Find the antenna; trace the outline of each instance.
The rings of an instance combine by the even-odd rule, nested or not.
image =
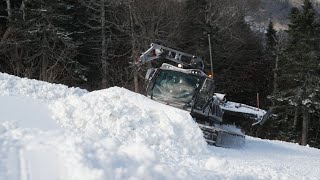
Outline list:
[[[208,38],[209,46],[210,57],[211,71],[211,77],[213,80],[213,65],[212,56],[211,45],[211,41],[210,34],[208,34]]]

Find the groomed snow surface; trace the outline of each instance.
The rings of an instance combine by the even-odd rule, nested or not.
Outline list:
[[[122,88],[116,87],[98,91],[90,92],[76,88],[69,88],[65,86],[51,84],[34,80],[24,79],[9,75],[0,73],[0,180],[89,180],[130,179],[135,180],[148,179],[289,179],[320,179],[320,150],[295,144],[278,141],[264,140],[246,136],[247,141],[244,147],[236,149],[230,149],[208,146],[203,138],[200,130],[188,113],[153,101],[143,96]]]

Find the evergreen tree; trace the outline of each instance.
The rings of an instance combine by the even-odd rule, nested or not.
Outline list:
[[[289,37],[289,42],[288,47],[285,53],[285,60],[281,64],[281,71],[279,92],[277,95],[278,101],[287,103],[289,109],[295,109],[296,112],[302,112],[302,126],[301,145],[307,145],[307,137],[309,129],[310,118],[314,116],[319,108],[320,101],[319,96],[320,88],[319,59],[320,61],[319,50],[320,44],[319,33],[319,23],[316,19],[314,10],[310,1],[309,0],[305,0],[301,11],[297,8],[293,8],[289,19],[290,21],[289,28],[287,32]]]
[[[227,93],[229,98],[244,103],[256,104],[255,97],[258,89],[263,90],[261,80],[262,76],[259,63],[261,55],[261,45],[258,39],[244,20],[244,12],[239,2],[233,1],[186,0],[184,13],[185,19],[181,25],[181,46],[184,51],[198,55],[204,59],[206,66],[206,72],[210,72],[210,63],[208,41],[208,33],[211,37],[213,61],[213,69],[217,86],[217,91]],[[232,13],[229,12],[232,6]],[[248,100],[249,95],[252,99]]]
[[[281,41],[275,29],[272,21],[270,21],[265,35],[265,43],[266,41],[265,50],[264,62],[263,64],[265,68],[265,76],[264,76],[267,81],[266,86],[270,94],[268,97],[271,101],[271,107],[274,113],[278,115],[272,119],[268,121],[268,124],[263,127],[265,132],[262,136],[263,137],[275,139],[279,139],[287,141],[295,141],[296,136],[292,135],[294,131],[290,125],[287,121],[286,117],[288,113],[286,110],[286,104],[281,104],[279,101],[278,103],[275,96],[278,92],[278,80],[279,66],[279,62],[282,58],[283,51],[279,41]]]
[[[207,0],[188,0],[185,2],[184,11],[183,11],[185,18],[184,20],[181,24],[181,33],[182,31],[181,39],[182,49],[187,52],[198,55],[203,57],[206,56],[208,57],[208,42],[207,35],[213,28],[206,21],[206,14]]]
[[[274,55],[276,50],[277,40],[277,34],[276,36],[277,31],[274,28],[273,22],[271,20],[268,25],[267,31],[266,34],[266,52],[272,54],[270,55]]]
[[[279,50],[277,32],[274,28],[273,22],[271,21],[270,21],[265,35],[266,39],[265,56],[265,61],[264,59],[263,65],[265,68],[264,78],[267,80],[266,87],[267,87],[269,92],[275,92],[277,88],[277,71],[279,54],[280,54]],[[272,101],[274,106],[276,101]],[[271,86],[273,83],[273,87]]]

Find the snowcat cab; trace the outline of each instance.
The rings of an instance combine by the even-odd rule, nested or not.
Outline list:
[[[163,58],[174,62],[178,64],[179,67],[165,63],[159,68],[152,68],[148,70],[146,74],[147,88],[147,96],[152,99],[161,103],[188,111],[198,124],[203,133],[208,144],[225,147],[243,146],[245,140],[245,136],[241,129],[233,125],[228,125],[223,122],[223,115],[225,111],[233,112],[247,115],[256,121],[254,124],[263,124],[271,113],[261,109],[238,103],[226,101],[224,94],[214,93],[215,87],[214,80],[203,72],[204,67],[201,59],[189,54],[156,44],[151,44],[151,47],[141,55],[136,64],[141,65],[147,62]]]

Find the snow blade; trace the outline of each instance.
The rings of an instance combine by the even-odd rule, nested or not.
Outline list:
[[[261,125],[265,123],[268,119],[272,113],[272,110],[271,107],[263,117],[261,121],[260,122]]]
[[[201,129],[208,144],[211,145],[227,148],[231,148],[242,147],[245,143],[245,135],[236,133],[234,132],[227,131],[219,128],[214,127],[201,124],[199,124],[200,129]]]
[[[218,134],[217,138],[216,143],[215,145],[220,147],[233,148],[240,147],[244,146],[245,142],[245,137],[244,135],[236,134],[228,132],[223,131],[219,131]]]
[[[252,124],[253,126],[259,124],[263,125],[268,119],[270,116],[271,114],[272,116],[272,108],[270,108],[267,112],[261,119],[261,120],[257,122]]]

